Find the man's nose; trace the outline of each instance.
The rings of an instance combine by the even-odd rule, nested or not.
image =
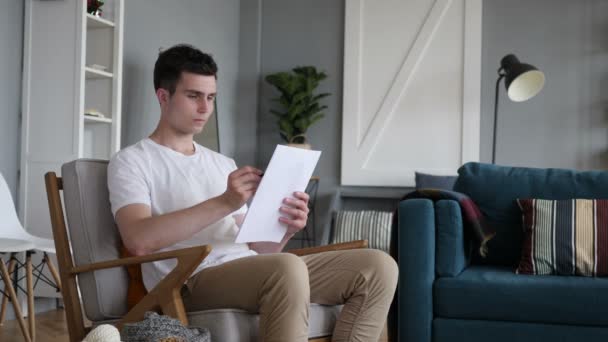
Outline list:
[[[210,102],[205,99],[203,99],[203,100],[199,102],[198,109],[199,112],[206,113],[211,105]]]

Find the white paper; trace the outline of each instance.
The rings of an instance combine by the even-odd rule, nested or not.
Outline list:
[[[252,201],[247,212],[240,230],[236,238],[237,243],[265,241],[280,242],[286,233],[287,226],[278,220],[282,215],[279,209],[283,204],[283,198],[293,197],[295,191],[304,192],[322,152],[277,145]]]

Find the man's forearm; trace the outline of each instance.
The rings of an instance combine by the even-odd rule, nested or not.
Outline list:
[[[173,245],[178,242],[185,240],[231,213],[234,209],[229,206],[221,197],[215,197],[189,208],[158,216],[152,216],[132,222],[125,222],[126,229],[121,229],[121,233],[123,241],[130,252],[136,255],[145,255]]]
[[[253,250],[260,254],[273,253],[277,253],[281,252],[287,243],[294,235],[290,233],[286,233],[282,240],[279,242],[253,242],[249,243],[249,247]]]

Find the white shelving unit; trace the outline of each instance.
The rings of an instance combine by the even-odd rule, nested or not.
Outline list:
[[[25,0],[22,119],[22,142],[20,178],[19,212],[24,225],[32,234],[52,238],[52,233],[43,175],[50,170],[60,175],[61,164],[79,158],[107,159],[120,148],[124,0],[105,0],[102,17],[87,14],[87,0],[51,1]],[[49,287],[41,286],[35,290],[38,296],[60,296]],[[93,111],[101,113],[104,117],[95,117],[84,114]]]
[[[92,79],[111,79],[113,78],[113,74],[102,70],[95,69],[91,67],[85,67],[85,76],[87,80]]]

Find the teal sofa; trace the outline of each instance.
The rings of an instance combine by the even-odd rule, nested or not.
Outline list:
[[[398,207],[397,249],[400,271],[397,308],[398,342],[484,341],[508,342],[521,341],[608,341],[608,279],[551,275],[547,276],[519,275],[514,272],[520,257],[523,234],[521,212],[515,200],[521,198],[565,199],[578,198],[608,198],[608,171],[585,171],[507,167],[478,163],[467,163],[460,168],[454,190],[466,194],[478,205],[489,225],[498,232],[488,245],[489,255],[483,259],[476,253],[464,227],[460,208],[456,201],[444,200],[435,202],[425,199],[412,199],[401,201]]]

